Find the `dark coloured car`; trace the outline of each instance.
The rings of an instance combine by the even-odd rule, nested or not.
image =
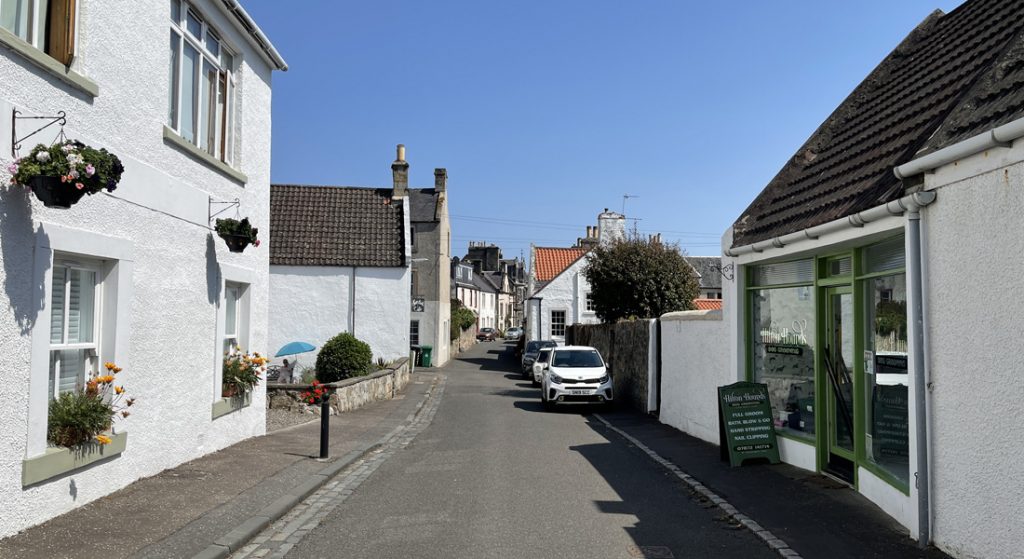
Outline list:
[[[532,378],[532,367],[536,359],[541,348],[548,347],[556,347],[557,343],[552,340],[535,340],[526,342],[521,363],[523,376],[526,378]]]
[[[481,328],[476,335],[476,339],[479,341],[495,341],[497,337],[497,332],[492,328]]]

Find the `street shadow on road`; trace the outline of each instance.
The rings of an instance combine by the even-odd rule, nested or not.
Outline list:
[[[679,481],[668,478],[642,455],[626,449],[617,441],[608,440],[600,443],[572,446],[568,448],[586,459],[617,495],[619,499],[594,500],[593,504],[601,513],[625,516],[623,529],[635,544],[632,552],[638,557],[692,557],[696,550],[703,550],[702,556],[756,558],[773,556],[770,549],[748,532],[736,529],[735,525],[723,520],[721,511],[699,502]],[[593,429],[608,438],[607,430],[599,429],[595,419],[587,418]]]
[[[501,360],[496,360],[493,358],[485,358],[459,357],[458,361],[472,364],[478,366],[480,371],[494,371],[507,372],[513,367],[508,363],[506,363]]]
[[[517,401],[513,404],[515,408],[531,412],[545,412],[543,405],[538,398],[531,400],[523,400]]]
[[[494,395],[521,398],[538,398],[537,391],[530,389],[503,389],[491,392],[490,394]]]

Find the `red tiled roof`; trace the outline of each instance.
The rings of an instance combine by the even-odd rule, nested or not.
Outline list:
[[[534,267],[537,281],[550,281],[562,272],[577,260],[589,251],[589,249],[583,248],[552,248],[534,247]]]
[[[714,299],[698,298],[693,300],[694,305],[696,310],[722,310],[722,299]]]

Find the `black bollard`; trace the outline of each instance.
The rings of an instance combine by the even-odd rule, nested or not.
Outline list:
[[[330,392],[329,391],[327,397],[323,398],[321,404],[321,420],[320,443],[320,453],[319,458],[324,459],[328,458],[329,450],[329,415],[330,409],[329,396]]]

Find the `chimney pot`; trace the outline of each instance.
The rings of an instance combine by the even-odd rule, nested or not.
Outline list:
[[[405,160],[405,146],[402,144],[398,144],[396,149],[397,153],[397,159],[392,163],[393,179],[393,197],[396,198],[408,196],[408,175],[409,165]]]
[[[405,161],[405,148],[404,144],[398,144],[396,151],[397,152],[396,159],[397,161],[401,162]]]

